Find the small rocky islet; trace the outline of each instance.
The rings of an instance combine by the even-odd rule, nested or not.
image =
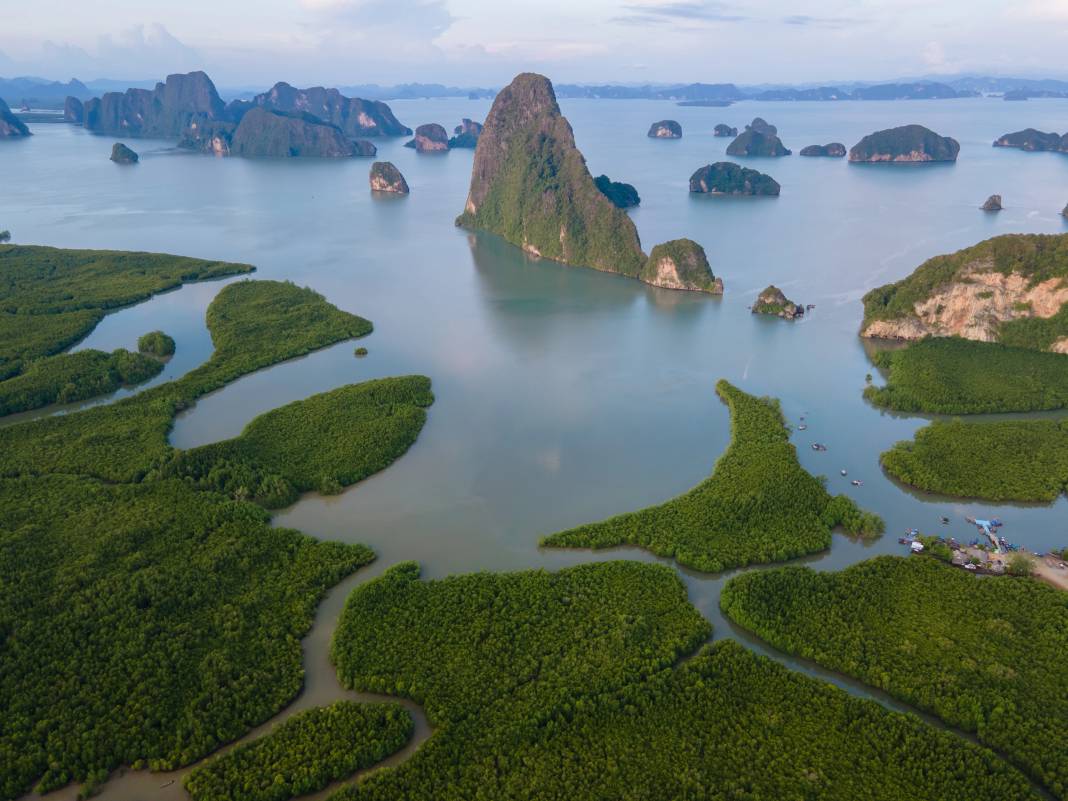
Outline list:
[[[689,192],[697,194],[763,196],[779,196],[781,186],[770,176],[755,170],[730,162],[719,162],[699,168],[689,179]]]
[[[785,147],[778,135],[777,128],[761,118],[757,117],[729,144],[726,151],[727,155],[742,157],[779,157],[791,155],[792,151]]]
[[[819,157],[842,158],[847,155],[847,150],[843,143],[833,142],[823,145],[810,145],[801,149],[799,155],[805,157]]]
[[[659,244],[654,247],[639,276],[640,280],[651,285],[664,288],[680,290],[699,291],[717,295],[723,294],[723,280],[714,275],[703,247],[692,240],[683,238]]]
[[[804,306],[787,298],[780,288],[770,285],[761,291],[751,308],[751,313],[776,316],[786,319],[796,319],[804,316],[805,310]]]
[[[955,139],[942,136],[923,126],[914,124],[878,131],[864,137],[849,150],[849,161],[853,163],[914,163],[955,162],[961,146]]]
[[[139,155],[125,144],[116,142],[113,146],[110,157],[110,161],[120,164],[135,164],[139,162]]]
[[[713,136],[718,138],[735,137],[738,135],[738,129],[722,123],[715,125],[713,132]]]
[[[448,151],[450,139],[444,127],[436,123],[429,123],[417,126],[413,139],[405,143],[405,147],[415,149],[417,153],[439,153]]]
[[[397,167],[390,162],[374,162],[370,170],[369,177],[370,189],[374,192],[379,192],[399,194],[409,194],[409,187],[403,175]]]
[[[1001,211],[1003,208],[1001,194],[993,194],[987,198],[987,199],[980,208],[984,211]]]
[[[649,129],[647,137],[657,139],[677,139],[682,137],[682,127],[676,120],[661,120],[652,124]]]

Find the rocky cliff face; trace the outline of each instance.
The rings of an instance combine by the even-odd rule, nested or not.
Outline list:
[[[909,125],[880,131],[866,136],[851,149],[849,155],[850,162],[873,163],[916,163],[956,161],[960,146],[955,139],[941,136],[926,127],[918,125]]]
[[[1054,132],[1045,133],[1032,128],[1003,135],[993,142],[994,147],[1016,148],[1028,151],[1055,151],[1068,152],[1068,134],[1062,136]]]
[[[124,93],[112,92],[84,103],[84,126],[95,133],[138,137],[180,138],[193,121],[211,122],[227,118],[224,105],[209,77],[204,72],[195,72],[183,75],[169,75],[164,83],[157,84],[154,90],[130,89]]]
[[[777,128],[758,117],[753,120],[728,146],[726,151],[728,155],[743,157],[753,156],[758,157],[778,157],[790,155],[792,151],[785,147],[777,134]]]
[[[390,162],[375,162],[372,166],[369,177],[371,191],[404,194],[409,194],[409,187],[400,171]]]
[[[836,142],[832,142],[825,145],[813,145],[807,146],[800,151],[799,155],[805,157],[822,157],[841,158],[847,156],[847,151],[844,145]]]
[[[31,135],[29,130],[22,121],[15,116],[3,99],[0,99],[0,138],[19,138]]]
[[[484,126],[465,117],[460,124],[454,128],[454,136],[450,138],[448,143],[450,148],[475,148],[479,137],[482,132]]]
[[[771,285],[761,292],[751,308],[752,314],[764,314],[778,316],[787,319],[794,319],[804,315],[804,306],[788,299],[782,291],[774,285]]]
[[[233,134],[229,146],[229,154],[250,157],[308,157],[339,158],[354,156],[357,150],[352,142],[338,127],[323,122],[311,114],[288,113],[260,108],[253,108],[245,114]]]
[[[78,124],[82,124],[84,120],[84,107],[81,100],[73,96],[69,96],[65,99],[63,116],[65,121]]]
[[[575,145],[572,129],[560,112],[550,80],[540,75],[524,72],[498,94],[488,116],[475,153],[470,190],[464,211],[456,224],[492,231],[532,254],[568,263],[636,277],[645,261],[636,229],[626,214],[617,208],[597,189],[582,156]]]
[[[418,153],[433,153],[446,152],[449,148],[449,137],[443,126],[435,123],[431,123],[418,126],[413,139],[406,143],[405,146],[414,148]]]
[[[730,162],[718,162],[698,169],[690,178],[689,189],[690,193],[709,194],[779,196],[781,186],[768,175]]]
[[[139,155],[123,143],[114,143],[112,150],[110,160],[116,163],[123,164],[136,164],[139,160]]]
[[[723,294],[723,283],[721,279],[714,276],[703,248],[697,243],[688,239],[679,239],[659,244],[654,247],[639,276],[643,282],[663,288],[707,292],[713,294]]]
[[[412,131],[397,120],[389,106],[383,102],[345,97],[337,89],[318,87],[297,89],[284,82],[279,82],[269,91],[256,96],[250,101],[234,101],[228,108],[228,112],[235,121],[240,120],[249,109],[255,107],[291,113],[303,113],[310,114],[325,122],[335,125],[351,138],[410,135]]]
[[[649,138],[668,139],[676,139],[682,137],[682,129],[680,124],[674,120],[662,120],[652,124],[647,134]]]
[[[907,279],[870,291],[864,298],[865,315],[861,330],[863,337],[904,340],[914,340],[929,336],[957,336],[978,341],[998,341],[1002,339],[1005,326],[1019,320],[1048,319],[1058,316],[1068,301],[1068,236],[1007,235],[994,238],[953,254],[935,257],[922,265]],[[1056,349],[1064,337],[1056,337],[1049,349]]]

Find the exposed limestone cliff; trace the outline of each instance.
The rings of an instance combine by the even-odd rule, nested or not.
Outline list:
[[[751,308],[751,313],[778,316],[785,319],[795,319],[804,315],[804,306],[789,300],[781,290],[773,285],[768,285],[758,296]]]
[[[153,90],[129,89],[124,93],[112,92],[84,103],[84,126],[95,133],[137,137],[180,138],[194,120],[205,122],[224,120],[226,116],[224,105],[209,77],[200,71],[182,75],[169,75],[164,83],[158,83]]]
[[[431,153],[446,152],[449,148],[449,136],[442,125],[434,123],[418,125],[413,139],[406,143],[404,147],[410,147],[421,153]]]
[[[953,254],[936,257],[924,263],[907,279],[872,290],[864,298],[865,314],[860,333],[863,337],[914,340],[929,336],[955,336],[982,341],[1002,341],[1045,349],[1061,349],[1068,334],[1068,234],[1064,235],[1002,235]],[[1037,322],[1041,330],[1033,330]]]
[[[981,207],[982,210],[987,211],[999,211],[1003,209],[1001,195],[997,194],[993,194],[985,201]]]
[[[493,232],[532,254],[571,264],[637,277],[645,261],[636,229],[626,213],[615,207],[597,188],[575,143],[572,128],[560,112],[550,80],[540,75],[524,72],[498,94],[488,116],[475,153],[470,190],[464,211],[456,223]]]
[[[682,290],[701,291],[719,295],[723,293],[723,284],[722,279],[715,277],[710,266],[704,249],[697,243],[689,239],[678,239],[656,245],[653,249],[639,276],[643,282],[663,288]]]
[[[411,135],[411,129],[400,123],[386,103],[343,96],[337,89],[318,87],[297,89],[285,82],[279,82],[270,90],[255,97],[250,101],[235,101],[226,108],[233,121],[238,121],[250,108],[257,107],[286,112],[311,114],[323,121],[335,125],[351,138],[366,137]]]
[[[63,116],[65,121],[78,124],[84,123],[84,106],[80,98],[69,96],[65,99]]]
[[[370,187],[373,192],[387,192],[401,194],[409,194],[409,187],[400,171],[390,162],[375,162],[371,168],[369,176]]]
[[[0,138],[19,138],[31,135],[29,130],[24,123],[13,114],[7,104],[0,98]]]

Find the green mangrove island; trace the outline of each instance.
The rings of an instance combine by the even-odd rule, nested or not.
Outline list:
[[[231,283],[213,299],[206,316],[215,351],[209,360],[183,377],[106,406],[0,428],[0,633],[0,799],[15,799],[32,789],[43,793],[77,781],[88,794],[117,767],[168,769],[191,763],[271,717],[294,697],[302,685],[301,638],[325,589],[374,558],[369,548],[314,540],[295,531],[272,526],[264,507],[282,506],[307,487],[333,491],[389,464],[406,450],[422,426],[431,397],[425,377],[389,379],[334,390],[255,418],[239,438],[182,453],[166,441],[175,414],[202,395],[253,371],[371,331],[370,322],[332,306],[312,290],[268,280]],[[252,268],[137,254],[4,249],[14,276],[4,314],[49,323],[8,348],[8,364],[19,370],[87,331],[110,308],[197,277],[246,271]],[[67,311],[68,288],[84,286],[83,308]]]
[[[830,496],[822,481],[800,467],[777,401],[749,395],[721,379],[716,386],[717,393],[731,411],[731,443],[719,459],[711,476],[689,492],[666,503],[548,536],[542,540],[542,546],[603,549],[626,544],[638,545],[662,557],[673,557],[679,564],[706,572],[717,572],[750,564],[783,561],[830,548],[832,527],[840,526],[854,535],[873,536],[883,533],[882,519],[860,510],[847,496]]]
[[[1068,798],[1068,666],[1063,656],[1068,643],[1068,600],[1064,592],[1025,578],[1006,577],[981,579],[931,558],[883,556],[830,574],[796,566],[749,573],[732,578],[721,593],[721,608],[730,619],[781,649],[858,679],[938,717],[950,725],[975,734],[980,741],[1003,754],[1059,799]]]
[[[988,751],[919,721],[790,670],[729,640],[702,647],[711,628],[687,599],[684,585],[668,567],[630,562],[604,562],[554,572],[480,573],[424,582],[415,563],[401,563],[351,594],[334,637],[332,656],[345,687],[407,697],[422,705],[435,732],[410,758],[390,770],[376,771],[331,796],[336,801],[433,797],[538,799],[555,798],[818,798],[822,800],[963,801],[1038,799],[1021,774]]]

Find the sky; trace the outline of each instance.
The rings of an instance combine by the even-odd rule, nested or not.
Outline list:
[[[1068,0],[627,0],[91,0],[0,0],[0,76],[34,75],[52,79],[156,79],[173,72],[205,69],[220,87],[260,87],[282,80],[302,85],[418,82],[495,87],[524,69],[546,73],[556,82],[600,83],[733,82],[742,84],[828,82],[971,73],[1068,78]]]

